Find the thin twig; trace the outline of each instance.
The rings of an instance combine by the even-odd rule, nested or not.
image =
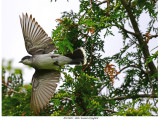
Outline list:
[[[158,37],[157,33],[156,35],[152,35],[148,36],[150,38],[148,39],[157,38]],[[145,36],[146,36],[146,34],[142,35]]]
[[[118,25],[114,25],[112,26],[116,26],[116,27],[121,29],[122,30],[124,31],[122,32],[128,33],[132,35],[137,36],[137,34],[133,32],[129,31],[128,30],[123,27],[125,26]]]
[[[97,5],[100,5],[104,3],[107,3],[108,1],[109,0],[105,0],[101,2]]]
[[[135,65],[130,65],[128,66],[127,66],[121,69],[119,72],[121,72],[126,69],[130,67],[136,68],[141,70],[145,75],[147,73],[142,69]]]
[[[158,98],[158,96],[157,95],[149,94],[136,94],[138,95],[128,96],[121,96],[112,98],[106,99],[107,101],[112,100],[120,100],[129,99],[142,98],[150,97],[151,98]]]
[[[10,88],[10,92],[18,93],[20,93],[16,91],[10,87],[4,82],[3,81],[4,86],[6,86],[9,90]]]

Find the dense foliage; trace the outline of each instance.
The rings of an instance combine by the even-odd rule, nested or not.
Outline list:
[[[13,68],[12,65],[12,61],[8,61],[8,62],[3,60],[2,63],[2,115],[5,116],[15,116],[20,115],[18,116],[25,115],[32,115],[30,114],[34,112],[30,112],[30,106],[31,90],[32,86],[30,85],[23,85],[22,71],[21,69]]]
[[[80,47],[84,47],[87,53],[87,64],[82,66],[76,66],[74,67],[66,66],[60,71],[65,77],[60,79],[64,82],[61,88],[57,90],[46,109],[38,114],[41,115],[64,116],[110,116],[114,115],[131,116],[146,116],[157,115],[158,107],[158,71],[156,66],[158,62],[158,51],[151,54],[148,47],[148,43],[155,38],[158,37],[157,18],[158,13],[156,0],[105,0],[101,2],[97,0],[80,0],[80,8],[79,13],[69,12],[64,12],[61,18],[57,18],[58,25],[53,31],[52,38],[58,49],[55,52],[62,54],[66,54],[68,52],[73,52],[73,50]],[[10,71],[3,64],[2,71],[2,87],[3,97],[2,106],[3,110],[2,111],[3,115],[35,115],[29,110],[31,85],[23,86],[22,74],[21,71],[11,73],[8,77],[7,83],[11,83],[6,85],[4,79],[6,70]],[[118,41],[123,43],[123,47],[116,55],[103,57],[99,51],[104,52],[104,46],[105,40],[101,39],[102,33],[100,32],[105,31],[104,38],[111,35],[116,36],[113,32],[113,27],[115,27],[124,38]],[[146,32],[141,32],[139,24],[139,20],[142,14],[146,14],[146,16],[150,17],[149,23],[146,27]],[[121,87],[115,87],[116,82],[122,82]],[[121,81],[117,80],[123,73],[123,78]],[[27,92],[21,92],[23,87]],[[10,88],[14,89],[13,90],[10,95]],[[106,93],[104,89],[108,89]],[[7,86],[11,87],[8,89]]]

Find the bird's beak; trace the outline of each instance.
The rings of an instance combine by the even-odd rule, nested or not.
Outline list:
[[[22,61],[19,61],[19,63],[22,63]]]

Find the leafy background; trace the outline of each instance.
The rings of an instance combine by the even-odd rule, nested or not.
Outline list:
[[[126,2],[125,0],[106,0],[102,1],[94,0],[80,0],[80,9],[78,13],[72,11],[68,12],[63,12],[61,17],[56,20],[58,24],[52,32],[52,38],[58,49],[54,52],[61,54],[65,54],[69,52],[73,52],[74,49],[81,47],[85,48],[87,55],[87,64],[82,66],[76,66],[74,67],[66,66],[60,71],[65,77],[60,79],[64,82],[63,83],[54,95],[45,109],[37,115],[42,116],[113,116],[117,115],[122,116],[158,116],[158,76],[157,65],[158,51],[156,46],[155,51],[152,55],[150,50],[149,52],[148,45],[150,41],[158,37],[158,29],[156,24],[158,11],[157,8],[157,0],[130,0]],[[24,85],[22,76],[23,74],[22,70],[12,67],[12,61],[8,61],[2,60],[2,116],[30,116],[32,115],[37,116],[30,110],[31,84],[27,85]],[[117,37],[113,32],[114,27],[119,30],[119,32],[123,37],[122,41],[123,43],[123,48],[117,53],[111,57],[107,56],[103,57],[101,52],[104,52],[104,41],[101,37],[101,32],[105,30],[104,37],[107,37],[111,35]],[[139,19],[144,12],[151,18],[146,28],[146,32],[141,32],[139,23]],[[114,84],[119,83],[118,77],[119,79],[122,73],[123,75],[123,79],[122,83],[119,87],[115,87]],[[104,89],[108,89],[106,93],[103,93]],[[105,4],[105,7],[100,7]],[[128,29],[125,28],[129,25]]]

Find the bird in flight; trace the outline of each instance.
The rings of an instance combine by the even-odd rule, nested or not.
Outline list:
[[[32,78],[32,86],[31,105],[31,109],[33,109],[34,113],[38,113],[48,104],[56,89],[57,85],[57,84],[59,82],[60,72],[58,69],[62,68],[60,67],[66,64],[86,64],[86,54],[84,49],[83,48],[79,48],[73,51],[73,53],[69,53],[65,55],[55,54],[52,52],[56,49],[51,39],[42,28],[35,20],[35,18],[32,18],[32,15],[28,16],[27,12],[26,14],[22,14],[22,17],[20,17],[20,22],[24,39],[25,43],[25,47],[27,51],[31,56],[26,56],[21,59],[20,63],[31,66],[35,69],[35,72]]]

